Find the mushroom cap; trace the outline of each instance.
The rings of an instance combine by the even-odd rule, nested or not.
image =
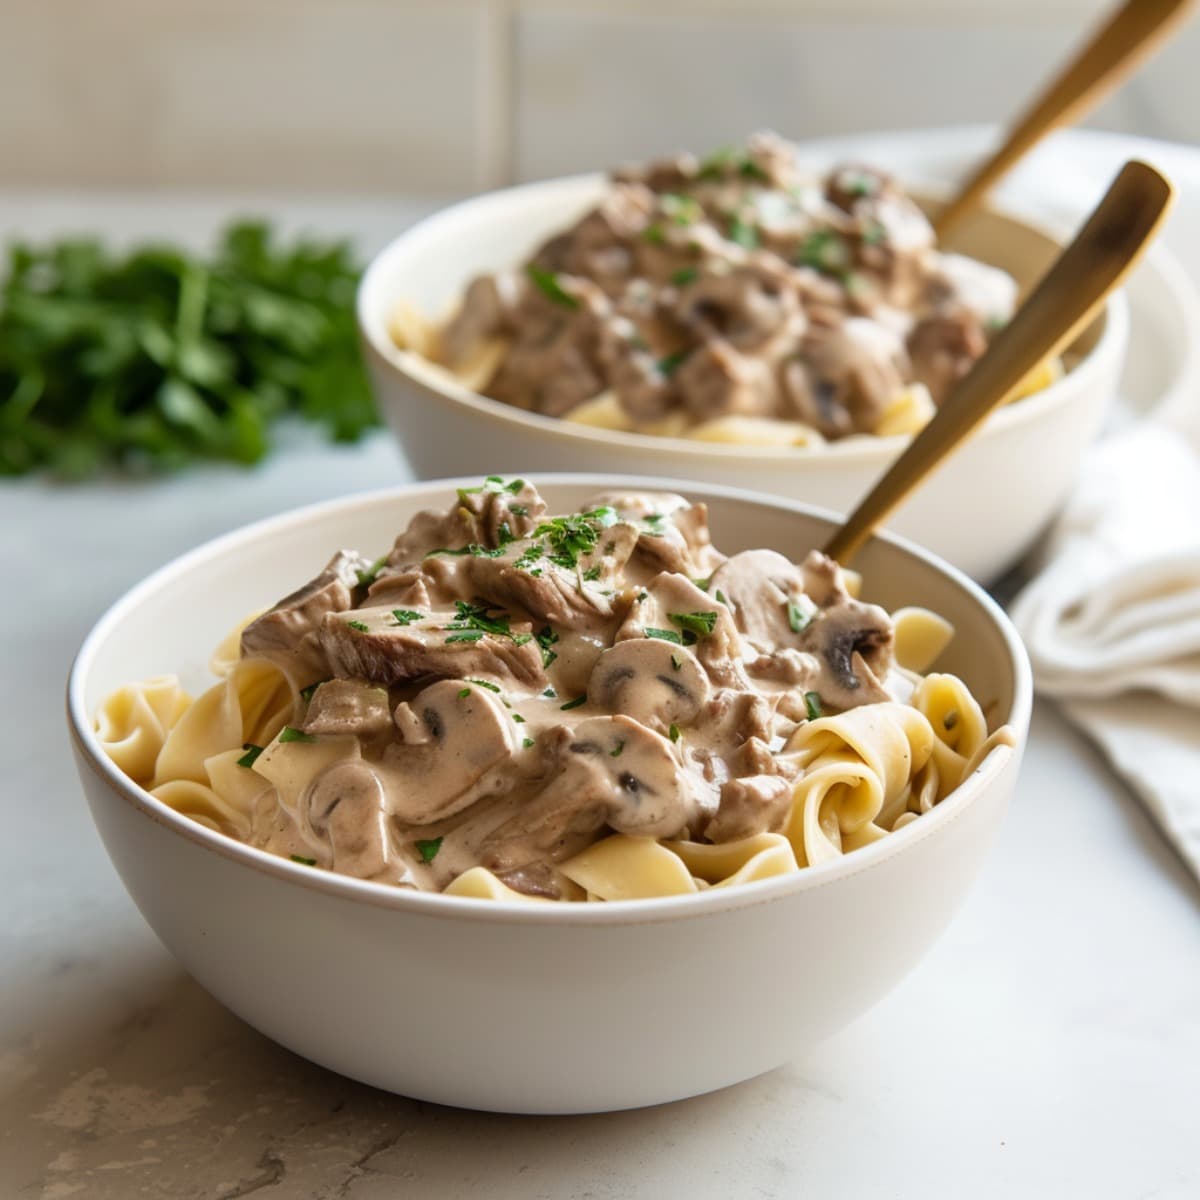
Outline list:
[[[452,816],[480,798],[482,779],[492,767],[507,761],[516,749],[515,727],[499,701],[488,691],[463,680],[443,680],[424,689],[408,703],[427,736],[419,742],[408,741],[388,746],[381,769],[385,779],[390,811],[405,824],[424,825]],[[412,722],[405,713],[407,727]]]
[[[710,697],[711,687],[706,674],[690,650],[655,638],[628,638],[601,653],[592,671],[587,690],[589,698],[611,712],[625,715],[640,723],[661,731],[673,724],[687,724]]]
[[[333,870],[369,879],[386,868],[390,856],[387,831],[385,794],[379,777],[369,764],[359,759],[335,762],[315,777],[307,791],[305,802],[309,824],[313,832],[332,848]]]

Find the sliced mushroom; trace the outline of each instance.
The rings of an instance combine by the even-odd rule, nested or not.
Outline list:
[[[742,552],[732,556],[712,574],[708,590],[710,596],[723,596],[742,635],[757,648],[764,651],[795,644],[797,635],[814,615],[817,606],[804,594],[804,576],[802,570],[780,553],[763,549]]]
[[[409,740],[388,746],[381,771],[387,787],[391,813],[406,825],[427,825],[458,813],[486,794],[494,794],[508,785],[505,779],[492,770],[511,759],[516,747],[515,727],[506,710],[489,690],[462,680],[445,680],[424,689],[411,701],[397,707],[396,725]]]
[[[603,652],[597,660],[587,687],[588,699],[611,712],[623,714],[660,732],[666,732],[671,724],[682,725],[690,722],[710,696],[711,689],[707,676],[689,650],[662,640],[644,637],[620,642]]]
[[[332,849],[334,870],[361,878],[370,878],[380,873],[387,867],[390,855],[387,831],[385,795],[380,779],[369,765],[359,759],[335,763],[316,776],[307,792],[306,803],[309,825],[320,840],[328,841]]]
[[[804,637],[806,648],[812,650],[822,661],[822,671],[817,690],[822,700],[842,709],[891,699],[883,684],[892,661],[893,628],[889,616],[882,608],[849,599],[843,603],[824,610],[806,631]]]
[[[650,581],[637,595],[628,616],[617,632],[616,642],[649,637],[676,636],[689,643],[694,639],[693,652],[714,683],[721,686],[749,687],[742,663],[743,648],[737,628],[727,607],[682,574],[663,572]]]
[[[658,837],[678,836],[693,823],[698,810],[689,783],[666,739],[626,716],[591,717],[573,728],[563,726],[556,734],[556,776],[519,813],[494,831],[482,845],[481,861],[494,871],[515,871],[539,860],[560,861],[581,849],[605,825],[621,833]]]

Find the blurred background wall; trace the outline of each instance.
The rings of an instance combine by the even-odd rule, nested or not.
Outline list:
[[[1004,120],[1107,5],[1092,0],[433,0],[0,0],[0,182],[5,185],[232,186],[292,188],[324,192],[457,192],[584,168],[684,146],[703,149],[768,126],[795,137],[852,131]],[[1088,124],[1194,142],[1200,137],[1200,27],[1194,23]]]

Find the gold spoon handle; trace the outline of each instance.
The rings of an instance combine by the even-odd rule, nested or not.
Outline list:
[[[1185,17],[1194,0],[1127,0],[1035,101],[1011,129],[1000,149],[979,167],[934,222],[939,238],[944,238],[949,230],[982,199],[986,192],[1047,133],[1082,116],[1133,72]]]
[[[825,553],[845,564],[895,508],[994,409],[1000,405],[1035,365],[1068,346],[1136,263],[1158,229],[1172,203],[1173,189],[1169,181],[1147,164],[1133,161],[1126,163],[1091,216],[1004,329],[998,333],[985,353],[948,394],[935,416],[872,489],[826,546]]]

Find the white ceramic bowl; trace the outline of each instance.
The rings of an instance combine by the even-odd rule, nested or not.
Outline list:
[[[208,652],[239,616],[291,589],[340,546],[385,547],[415,511],[445,502],[460,481],[416,485],[303,509],[212,541],[158,571],[116,603],[85,640],[69,678],[68,709],[78,770],[100,834],[128,890],[159,937],[204,987],[255,1028],[311,1060],[375,1086],[442,1103],[511,1112],[567,1113],[634,1107],[696,1095],[768,1071],[849,1022],[885,994],[922,956],[957,908],[1001,819],[1015,778],[1030,714],[1031,684],[1026,654],[1008,620],[979,588],[920,549],[887,538],[873,541],[858,559],[868,596],[890,607],[925,604],[952,619],[959,632],[940,666],[964,676],[993,720],[1015,726],[1019,749],[1001,748],[936,809],[882,841],[839,860],[786,877],[693,896],[587,905],[534,906],[414,893],[309,869],[228,839],[176,813],[132,783],[107,760],[92,731],[92,716],[104,695],[125,682],[173,671],[194,689],[206,685]],[[787,502],[667,482],[710,504],[716,544],[728,550],[770,545],[796,558],[826,537],[834,519]],[[567,510],[599,490],[631,482],[611,477],[534,477],[554,510]]]
[[[484,195],[446,209],[409,229],[381,252],[366,272],[358,295],[358,318],[376,398],[419,477],[525,469],[665,473],[698,481],[761,490],[843,512],[853,507],[908,442],[905,437],[855,439],[811,450],[734,447],[602,430],[522,411],[468,390],[394,345],[386,323],[397,302],[406,300],[431,317],[448,311],[473,276],[521,262],[543,238],[567,226],[597,201],[606,185],[603,176],[590,175],[527,185]],[[1128,308],[1119,294],[1076,343],[1083,357],[1060,382],[996,414],[895,516],[891,526],[979,579],[991,580],[1021,556],[1065,500],[1082,452],[1097,433],[1117,387],[1128,339]],[[986,210],[962,226],[954,248],[1007,269],[1025,290],[1044,272],[1062,243],[1022,219]]]

